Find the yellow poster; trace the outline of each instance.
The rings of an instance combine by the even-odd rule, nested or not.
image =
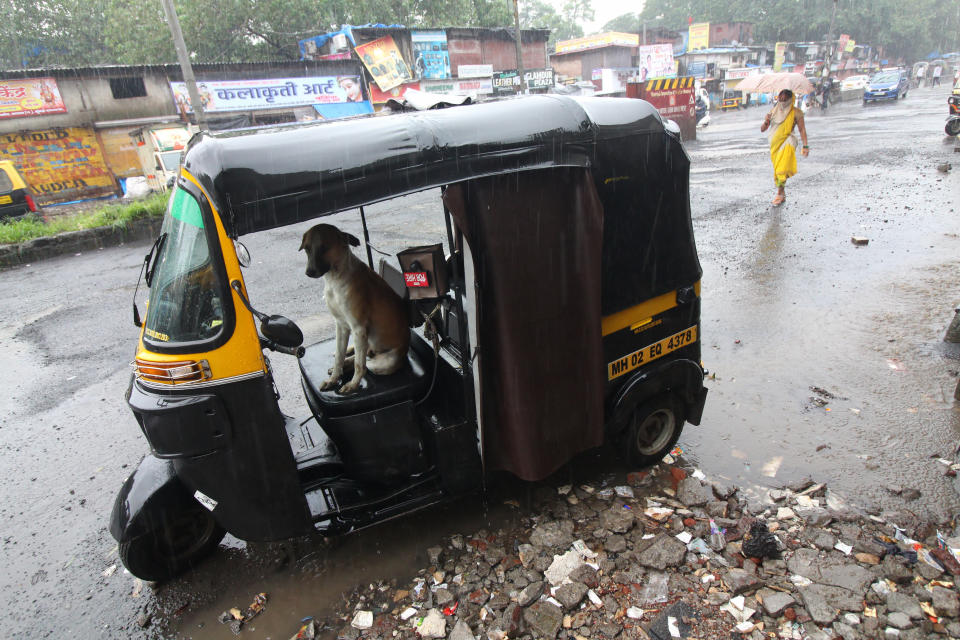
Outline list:
[[[116,192],[117,188],[116,180],[107,165],[95,133],[91,128],[68,127],[30,131],[0,135],[0,159],[13,161],[34,195],[41,204],[89,198]]]
[[[388,91],[406,82],[413,80],[410,70],[391,36],[385,36],[371,42],[357,46],[355,50],[381,90]]]
[[[851,39],[849,40],[848,40],[844,49],[844,52],[848,53],[852,53],[853,52],[856,45],[856,41]]]
[[[785,60],[785,52],[787,44],[786,42],[777,42],[775,45],[775,52],[773,68],[774,72],[781,72],[783,64]]]
[[[694,23],[689,26],[688,33],[688,51],[692,51],[698,49],[704,49],[709,48],[710,23]]]
[[[639,42],[639,35],[634,33],[612,32],[605,32],[600,34],[574,39],[557,41],[554,52],[558,54],[591,49],[614,45],[627,46],[638,46]]]

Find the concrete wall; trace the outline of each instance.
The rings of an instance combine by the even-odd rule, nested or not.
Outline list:
[[[556,74],[588,81],[592,79],[592,73],[593,69],[610,68],[625,68],[634,66],[635,47],[609,46],[596,49],[560,55],[555,55],[550,58],[550,63]]]

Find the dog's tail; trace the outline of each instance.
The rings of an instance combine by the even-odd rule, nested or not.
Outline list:
[[[406,361],[406,349],[395,348],[377,354],[367,359],[366,364],[367,370],[377,375],[389,375],[399,370]]]

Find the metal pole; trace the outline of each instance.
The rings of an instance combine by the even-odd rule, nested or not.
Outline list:
[[[527,93],[527,87],[525,79],[525,74],[523,66],[522,55],[521,32],[519,19],[518,0],[513,0],[513,8],[515,23],[516,36],[515,40],[516,50],[516,61],[520,82],[519,89],[520,93]]]
[[[198,90],[177,15],[173,5],[173,0],[161,0],[171,33],[184,80],[187,86],[192,108],[196,115],[198,127],[202,131],[207,130],[206,119]]]
[[[829,30],[827,36],[827,41],[826,45],[828,49],[828,54],[826,57],[827,72],[825,78],[830,77],[832,70],[832,63],[834,52],[832,48],[834,46],[833,37],[833,32],[838,4],[838,0],[833,0],[833,7]]]

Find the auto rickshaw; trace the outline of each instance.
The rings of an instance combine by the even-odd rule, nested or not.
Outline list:
[[[313,533],[336,536],[480,490],[487,473],[503,470],[530,482],[543,479],[580,453],[610,441],[618,444],[632,465],[653,466],[677,443],[684,422],[699,424],[707,393],[700,358],[700,276],[689,208],[689,161],[676,126],[642,100],[544,95],[429,111],[195,136],[188,146],[158,239],[143,263],[150,294],[140,336],[127,400],[151,448],[118,494],[110,523],[124,565],[135,575],[152,581],[168,578],[199,562],[229,532],[242,540],[270,541]],[[368,248],[367,260],[403,298],[410,312],[411,344],[405,368],[386,377],[368,373],[355,395],[320,389],[333,359],[335,339],[303,346],[303,334],[294,321],[257,310],[257,292],[247,290],[243,269],[252,269],[243,236],[356,209],[368,235],[364,206],[427,190],[439,194],[446,243],[409,249],[375,267]],[[308,415],[295,417],[281,413],[270,361],[263,350],[297,358]]]
[[[950,96],[947,98],[949,112],[945,127],[945,133],[949,136],[955,136],[960,135],[960,78],[955,83]]]
[[[727,90],[729,91],[724,91],[722,101],[720,107],[722,111],[741,108],[743,99],[741,91]]]

